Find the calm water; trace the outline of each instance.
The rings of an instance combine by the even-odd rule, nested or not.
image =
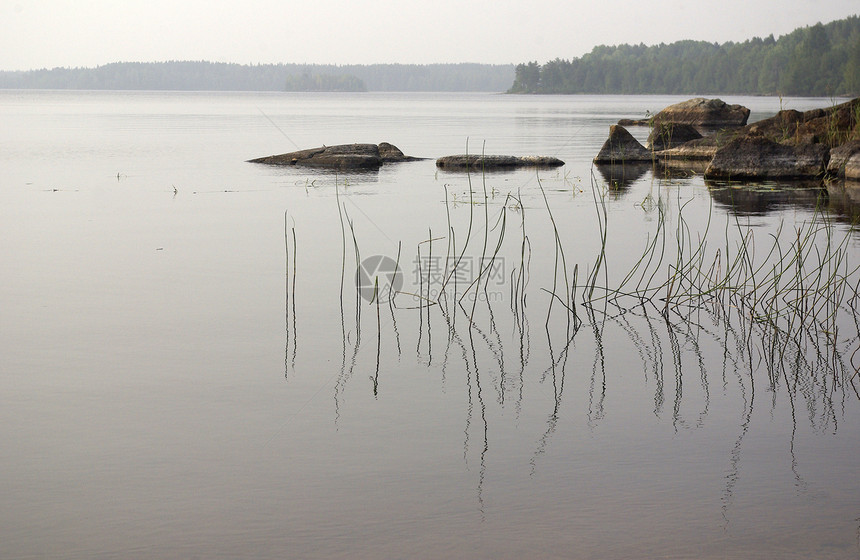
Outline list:
[[[663,178],[643,170],[610,191],[590,163],[613,123],[684,99],[669,97],[513,97],[500,95],[36,92],[1,91],[0,96],[0,449],[3,507],[0,511],[0,557],[5,558],[856,558],[860,557],[860,382],[855,375],[858,323],[844,313],[830,344],[793,343],[742,317],[727,317],[708,307],[663,318],[658,308],[619,302],[582,318],[578,331],[563,306],[563,270],[557,262],[554,219],[570,280],[576,264],[579,284],[595,266],[604,225],[608,237],[600,282],[617,285],[662,225],[670,248],[679,239],[708,239],[708,261],[737,247],[738,236],[749,234],[759,257],[777,236],[786,250],[814,215],[818,192],[766,185],[751,189],[707,187],[698,175]],[[327,144],[386,141],[422,158],[469,152],[553,155],[567,162],[563,169],[474,176],[437,172],[432,159],[383,167],[377,174],[340,174],[248,164],[250,158]],[[356,262],[399,255],[400,294],[371,303],[355,287]],[[849,196],[832,195],[825,212],[853,267],[860,252],[857,238],[841,225],[857,214]],[[803,110],[833,103],[822,99],[726,98],[750,107],[756,120],[785,107]],[[462,255],[456,278],[461,305],[437,298],[450,255]],[[497,252],[483,290],[466,290],[486,256]]]

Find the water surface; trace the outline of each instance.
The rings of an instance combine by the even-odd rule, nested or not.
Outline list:
[[[809,221],[825,219],[856,267],[857,239],[846,228],[854,207],[834,195],[818,214],[819,193],[779,186],[708,187],[696,173],[667,178],[646,169],[612,190],[591,163],[612,123],[683,100],[677,97],[513,96],[478,94],[331,94],[2,91],[0,95],[0,356],[0,432],[5,506],[0,514],[0,550],[4,558],[393,558],[402,557],[585,558],[856,558],[860,553],[860,417],[855,369],[858,331],[846,297],[835,336],[781,337],[747,317],[714,307],[680,308],[667,322],[658,306],[638,306],[623,298],[589,315],[580,303],[576,322],[564,307],[564,268],[582,284],[607,238],[600,284],[617,285],[659,230],[670,247],[707,238],[708,259],[734,251],[743,235],[752,235],[760,259],[777,235],[785,251]],[[346,174],[248,164],[250,158],[327,144],[384,141],[429,160],[383,167],[376,173]],[[469,152],[552,155],[567,162],[560,170],[479,175],[437,172],[432,157]],[[398,259],[402,293],[370,303],[355,288],[356,263],[376,254]],[[804,109],[829,105],[828,99],[725,98],[752,108],[754,120],[784,108]],[[456,298],[437,299],[451,256],[461,255]],[[498,248],[482,290],[466,289]],[[554,225],[565,256],[559,265]]]

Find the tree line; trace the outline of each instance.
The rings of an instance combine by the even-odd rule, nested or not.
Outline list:
[[[302,92],[359,92],[368,91],[363,81],[355,76],[351,75],[345,75],[315,74],[305,73],[301,75],[291,75],[287,77],[286,82],[285,91]]]
[[[689,40],[652,46],[638,45],[598,46],[584,56],[567,60],[557,58],[542,65],[535,61],[515,66],[515,80],[508,93],[576,94],[746,94],[812,96],[860,95],[860,16],[852,16],[845,19],[798,29],[777,39],[771,35],[763,39],[758,37],[739,43],[729,42],[721,44]]]
[[[413,64],[327,65],[292,64],[267,64],[247,65],[201,61],[168,61],[164,62],[118,62],[91,68],[59,68],[24,71],[0,71],[0,88],[13,89],[98,89],[121,90],[272,91],[346,91],[484,91],[501,92],[509,87],[514,77],[514,65],[464,64]]]

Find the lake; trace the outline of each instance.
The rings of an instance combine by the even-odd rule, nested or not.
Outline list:
[[[483,94],[337,94],[0,91],[0,455],[3,463],[0,556],[7,558],[554,558],[593,559],[856,558],[860,556],[860,415],[857,296],[859,237],[850,227],[859,211],[849,194],[788,185],[706,185],[699,172],[593,169],[591,161],[618,118],[640,118],[686,98],[667,96],[514,96]],[[324,145],[385,141],[426,160],[385,165],[377,172],[343,173],[246,163],[253,158]],[[434,158],[463,152],[558,156],[564,168],[481,174],[437,171]],[[830,106],[833,99],[722,97],[752,109],[751,122],[779,111]],[[630,129],[643,142],[648,130]]]

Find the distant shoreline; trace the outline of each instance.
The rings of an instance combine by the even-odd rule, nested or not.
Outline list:
[[[250,65],[201,61],[170,61],[166,62],[118,62],[91,68],[60,68],[19,71],[0,71],[0,89],[138,90],[168,91],[323,91],[364,90],[368,91],[487,92],[505,92],[514,81],[514,64],[498,65],[467,63],[419,65],[410,64],[336,65],[278,64]],[[296,84],[307,84],[306,89],[296,89]]]

